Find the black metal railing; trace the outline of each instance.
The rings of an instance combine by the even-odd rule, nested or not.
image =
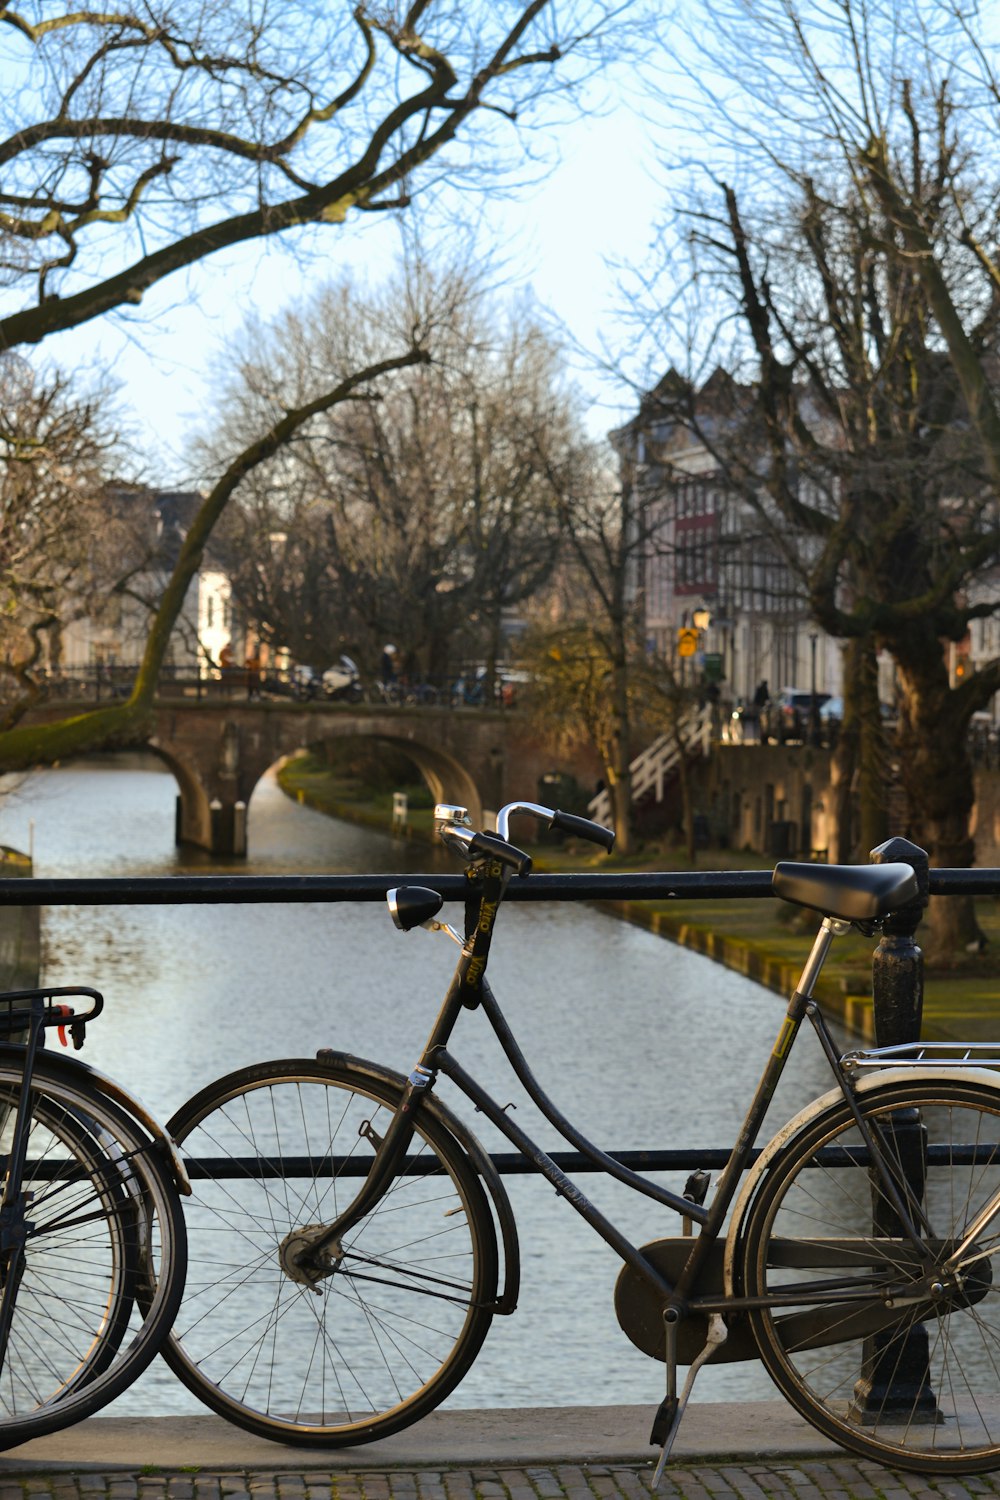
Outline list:
[[[429,875],[309,876],[202,876],[24,879],[0,879],[0,900],[12,905],[41,904],[103,905],[377,901],[396,884],[428,883],[450,901],[464,901],[469,891],[464,875]],[[994,895],[1000,892],[1000,870],[930,870],[926,852],[902,839],[892,839],[872,853],[873,861],[910,863],[918,875],[919,899],[887,918],[872,960],[873,1011],[877,1045],[884,1046],[919,1041],[923,988],[922,957],[914,937],[929,895]],[[761,899],[772,895],[770,871],[697,871],[543,875],[511,880],[508,895],[513,900],[691,901],[702,898]],[[925,1395],[928,1368],[927,1333],[919,1322],[902,1343],[892,1342],[889,1362],[874,1335],[866,1339],[863,1367],[874,1381],[884,1379],[886,1395],[908,1402]],[[311,1160],[224,1160],[186,1157],[187,1170],[195,1178],[258,1175],[287,1177],[305,1169],[354,1172],[365,1169],[355,1160],[326,1159],[320,1166]],[[729,1155],[727,1149],[703,1147],[698,1148],[609,1152],[629,1167],[645,1173],[722,1168]],[[601,1169],[580,1152],[550,1152],[558,1168],[571,1175]],[[530,1171],[534,1165],[515,1152],[497,1152],[491,1159],[503,1174]],[[975,1142],[958,1153],[973,1159],[984,1143]],[[955,1146],[946,1144],[944,1161],[955,1164]]]
[[[359,875],[237,875],[0,879],[0,904],[15,905],[148,905],[378,902],[396,885],[429,884],[448,901],[465,901],[469,889],[464,875],[434,873]],[[1000,895],[1000,869],[930,869],[925,851],[903,839],[892,839],[873,853],[875,862],[899,861],[912,864],[918,876],[921,899],[887,919],[872,959],[872,1000],[876,1044],[882,1047],[919,1041],[923,991],[922,953],[914,938],[929,895]],[[703,899],[761,899],[773,897],[771,871],[697,871],[683,872],[540,874],[510,882],[508,901],[693,901]],[[727,1151],[687,1148],[679,1150],[610,1151],[613,1155],[645,1171],[679,1170],[724,1161]],[[577,1152],[553,1153],[553,1158],[563,1170],[575,1172],[596,1169]],[[501,1172],[528,1170],[516,1153],[501,1153],[494,1157]]]
[[[401,675],[388,684],[376,679],[358,679],[327,687],[320,676],[309,677],[296,668],[205,667],[164,665],[158,674],[157,691],[160,696],[178,696],[197,702],[228,700],[336,703],[438,708],[511,708],[517,703],[517,684],[501,673],[488,693],[484,677],[457,671],[445,674]],[[43,701],[108,703],[129,697],[138,672],[138,665],[117,663],[80,666],[36,674]]]

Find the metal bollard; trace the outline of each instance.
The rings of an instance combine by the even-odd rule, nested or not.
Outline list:
[[[929,859],[926,851],[902,838],[892,838],[871,852],[872,863],[909,863],[917,874],[920,890],[919,900],[887,917],[872,961],[873,1007],[876,1046],[892,1046],[920,1040],[923,1001],[923,954],[914,937],[929,896]],[[902,1339],[890,1332],[871,1335],[864,1341],[862,1378],[856,1383],[851,1411],[860,1424],[897,1409],[907,1420],[934,1423],[940,1420],[936,1399],[929,1382],[929,1345],[926,1327],[917,1322]],[[892,1115],[891,1131],[902,1174],[916,1202],[922,1202],[924,1189],[926,1132],[917,1110],[901,1110]],[[879,1183],[872,1182],[873,1232],[890,1238],[899,1234],[899,1221],[885,1202]]]
[[[405,792],[394,792],[393,797],[391,831],[395,833],[401,833],[406,831],[408,820],[408,798]]]

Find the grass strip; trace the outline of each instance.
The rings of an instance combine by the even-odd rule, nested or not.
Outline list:
[[[794,987],[819,920],[816,915],[777,901],[702,900],[607,902],[602,907],[741,973],[772,990],[787,995]],[[985,954],[968,961],[961,971],[929,971],[925,986],[922,1035],[929,1040],[1000,1041],[1000,901],[988,899],[977,902],[977,918],[990,944]],[[289,796],[324,813],[391,834],[393,791],[375,790],[331,768],[318,757],[309,754],[289,760],[278,772],[278,782]],[[824,1008],[838,1015],[857,1035],[872,1038],[871,959],[873,943],[858,933],[839,940],[825,966],[817,993]],[[656,844],[641,847],[629,857],[605,856],[583,841],[568,840],[563,843],[525,843],[538,869],[551,872],[657,870],[681,871],[693,868],[683,850]],[[409,804],[406,828],[397,835],[432,843],[433,809],[425,786],[405,787]],[[771,869],[772,861],[748,851],[714,849],[702,853],[703,867],[718,869]]]

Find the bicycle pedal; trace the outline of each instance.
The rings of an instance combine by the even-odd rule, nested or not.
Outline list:
[[[676,1418],[678,1406],[678,1398],[674,1396],[666,1396],[660,1404],[654,1418],[649,1440],[650,1444],[662,1448],[670,1435]]]
[[[667,1396],[661,1404],[655,1416],[650,1440],[652,1444],[659,1444],[661,1451],[651,1481],[651,1489],[657,1489],[664,1472],[679,1426],[683,1408],[677,1396]]]

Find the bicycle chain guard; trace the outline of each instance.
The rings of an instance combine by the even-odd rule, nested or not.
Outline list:
[[[655,1290],[632,1268],[625,1264],[617,1279],[614,1295],[614,1307],[619,1324],[632,1343],[644,1353],[661,1362],[665,1360],[663,1304]],[[673,1284],[678,1280],[695,1241],[694,1237],[678,1236],[648,1243],[641,1247],[641,1253],[663,1277]],[[708,1338],[708,1314],[695,1312],[681,1319],[677,1327],[677,1364],[689,1366],[702,1351]],[[757,1344],[744,1317],[729,1317],[729,1336],[713,1356],[712,1363],[730,1362],[758,1358]],[[692,1296],[722,1296],[725,1241],[719,1238],[712,1245]]]
[[[826,1305],[774,1311],[785,1343],[798,1349],[817,1348],[861,1338],[897,1327],[902,1315],[908,1323],[927,1321],[979,1302],[992,1288],[992,1263],[988,1257],[976,1258],[976,1247],[971,1247],[968,1261],[972,1269],[960,1284],[947,1285],[940,1296],[896,1297],[894,1302],[844,1298]],[[654,1359],[664,1361],[663,1304],[654,1289],[632,1268],[624,1266],[615,1284],[614,1305],[619,1324],[635,1346]],[[878,1239],[774,1240],[769,1247],[769,1263],[807,1270],[843,1271],[880,1257]],[[696,1238],[680,1236],[652,1242],[641,1247],[641,1252],[666,1280],[677,1283]],[[736,1312],[726,1315],[730,1336],[712,1355],[712,1363],[743,1361],[760,1357],[747,1315]],[[708,1314],[696,1310],[681,1320],[677,1330],[677,1365],[690,1365],[704,1348],[708,1334]],[[715,1241],[691,1297],[723,1295],[724,1240]],[[913,1287],[926,1287],[931,1278],[911,1245],[894,1239],[884,1253],[902,1270],[912,1258]],[[953,1241],[932,1242],[937,1263],[945,1262],[954,1247]]]

